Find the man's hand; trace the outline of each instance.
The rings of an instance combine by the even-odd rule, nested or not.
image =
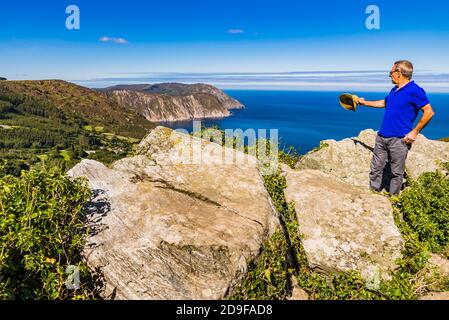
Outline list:
[[[411,132],[404,137],[404,141],[408,144],[413,144],[416,140],[418,136],[419,132],[416,130],[412,130]]]
[[[407,144],[411,144],[416,141],[418,135],[427,125],[434,116],[435,114],[430,104],[428,104],[422,108],[423,112],[423,116],[414,130],[411,131],[404,139],[404,140]]]
[[[359,98],[357,102],[361,105],[374,108],[384,108],[386,107],[385,100],[371,101],[367,101],[363,98]]]

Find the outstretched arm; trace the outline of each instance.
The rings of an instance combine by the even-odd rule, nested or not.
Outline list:
[[[423,115],[419,122],[413,131],[412,131],[403,139],[407,142],[406,143],[410,144],[414,142],[419,134],[428,124],[433,117],[434,117],[435,113],[432,108],[430,104],[428,104],[422,108],[423,111]]]
[[[358,102],[359,102],[360,105],[363,105],[368,107],[377,108],[385,108],[386,106],[385,100],[371,101],[367,101],[363,98],[359,98]]]

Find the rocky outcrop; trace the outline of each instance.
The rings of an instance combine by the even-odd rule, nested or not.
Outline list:
[[[288,201],[292,201],[295,205],[303,244],[310,266],[318,272],[330,274],[355,270],[359,271],[371,286],[375,287],[380,278],[389,278],[389,273],[396,269],[396,260],[401,257],[401,251],[403,247],[403,239],[394,222],[392,205],[386,197],[374,194],[364,188],[357,187],[322,172],[313,170],[289,170],[284,167],[287,184],[285,194]]]
[[[376,132],[372,130],[366,130],[361,132],[358,137],[340,141],[328,140],[322,142],[322,148],[316,151],[309,153],[300,160],[297,166],[298,169],[312,169],[319,170],[354,185],[367,188],[369,185],[369,178],[370,166],[376,138]],[[407,164],[407,172],[413,179],[417,179],[422,173],[427,172],[436,171],[439,167],[439,161],[449,161],[449,143],[439,141],[429,140],[425,136],[420,135],[409,153]],[[388,167],[384,178],[388,179]]]
[[[245,272],[248,262],[256,258],[264,241],[279,228],[278,217],[258,171],[255,159],[233,151],[233,155],[246,161],[223,163],[222,155],[227,151],[219,145],[159,127],[151,132],[139,145],[137,156],[118,161],[110,168],[92,160],[84,160],[69,172],[70,177],[86,177],[95,195],[90,206],[90,223],[94,231],[83,254],[91,268],[100,268],[104,275],[106,285],[104,296],[115,295],[115,299],[223,299]],[[200,158],[193,156],[198,150],[202,152]]]
[[[196,84],[192,85],[173,83],[165,83],[167,84],[145,85],[121,85],[101,90],[106,92],[125,108],[130,108],[136,111],[150,121],[156,122],[167,121],[179,121],[208,118],[223,118],[231,115],[230,110],[243,108],[242,104],[236,100],[230,97],[222,91],[210,85],[202,84]]]
[[[89,221],[93,232],[83,253],[89,266],[101,269],[105,278],[104,296],[119,299],[221,299],[227,297],[245,274],[249,262],[256,259],[264,243],[280,226],[278,215],[264,186],[258,159],[238,151],[163,127],[157,127],[138,145],[135,156],[117,161],[109,168],[96,161],[85,160],[68,172],[71,177],[86,177],[95,194],[89,206]],[[316,272],[330,275],[357,270],[364,279],[369,289],[377,290],[382,279],[390,279],[404,246],[404,242],[393,218],[393,209],[388,197],[368,191],[366,183],[371,155],[370,146],[374,144],[375,132],[367,129],[358,138],[325,142],[321,149],[307,155],[295,170],[282,165],[282,172],[286,179],[285,199],[295,205],[303,247],[311,268]],[[409,165],[416,176],[427,169],[421,165],[427,161],[445,160],[446,146],[420,136]],[[311,297],[292,279],[292,290],[289,300],[306,300]],[[443,273],[448,272],[447,259],[433,255],[429,263]],[[433,293],[425,298],[434,299],[443,298],[439,293]]]

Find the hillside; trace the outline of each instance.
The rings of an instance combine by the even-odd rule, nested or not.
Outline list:
[[[231,115],[230,110],[243,108],[242,104],[236,100],[230,97],[222,91],[210,85],[202,84],[195,84],[191,85],[175,83],[165,83],[152,85],[147,84],[137,85],[120,85],[100,90],[106,92],[122,106],[126,108],[133,109],[150,121],[158,122],[161,121],[179,121],[195,119],[227,117]]]
[[[120,134],[137,138],[141,138],[149,128],[155,127],[134,112],[124,109],[114,101],[110,99],[106,94],[67,82],[59,80],[46,80],[42,81],[6,81],[0,83],[0,94],[4,95],[13,94],[19,95],[24,98],[29,98],[47,102],[71,118],[77,118],[82,120],[93,126],[105,126],[105,129]]]
[[[49,166],[55,165],[67,170],[81,159],[87,157],[103,161],[107,163],[120,157],[126,156],[132,149],[132,145],[146,134],[154,125],[131,110],[122,109],[116,102],[110,100],[106,94],[78,86],[67,82],[55,80],[46,81],[0,81],[0,159],[8,161],[8,171],[15,174],[19,174],[21,169],[27,169],[31,166],[40,165],[43,161]]]

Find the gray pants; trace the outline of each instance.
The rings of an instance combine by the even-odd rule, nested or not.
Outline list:
[[[384,188],[393,195],[399,195],[402,189],[405,170],[405,166],[409,150],[411,149],[411,145],[409,145],[401,138],[385,138],[377,135],[374,151],[374,154],[371,165],[370,180],[370,188],[376,191],[382,191]]]

